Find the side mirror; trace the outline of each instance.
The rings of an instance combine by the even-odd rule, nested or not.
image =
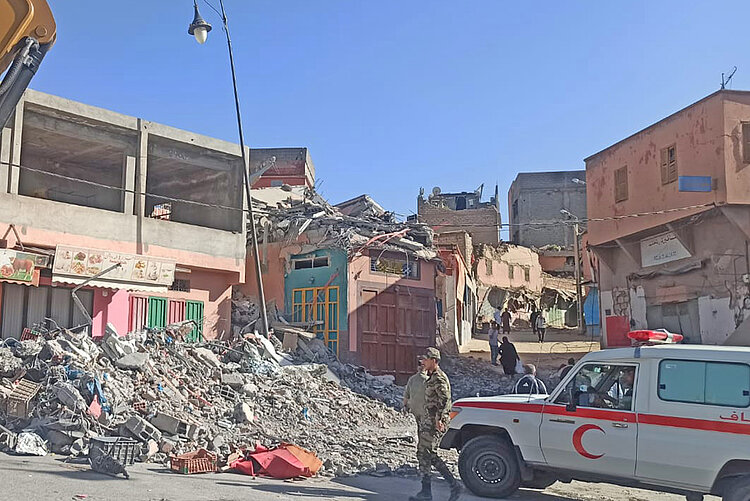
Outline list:
[[[574,391],[571,387],[569,403],[566,406],[566,412],[576,412],[577,404],[578,404],[581,393],[580,391]]]

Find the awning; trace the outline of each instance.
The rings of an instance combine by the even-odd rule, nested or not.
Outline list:
[[[166,293],[169,287],[162,285],[155,285],[143,283],[138,283],[98,279],[88,281],[85,287],[93,287],[117,290],[121,289],[131,291],[158,293]],[[90,279],[85,278],[76,277],[53,273],[52,279],[53,283],[80,285]]]

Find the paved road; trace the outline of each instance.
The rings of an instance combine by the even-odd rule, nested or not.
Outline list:
[[[382,501],[405,500],[420,488],[417,479],[391,478],[379,478],[368,476],[339,479],[314,479],[287,482],[252,478],[234,474],[211,474],[184,476],[170,473],[158,465],[137,464],[130,468],[131,479],[113,478],[92,472],[86,464],[64,463],[62,457],[50,456],[44,458],[11,456],[0,454],[0,499],[18,501],[43,499],[49,501],[85,499],[91,501],[238,501],[305,500]],[[542,492],[527,490],[514,495],[512,499],[527,501],[572,501],[576,500],[643,501],[679,501],[680,497],[612,486],[574,483],[569,485],[559,483]],[[434,492],[436,500],[448,499],[448,489],[441,481]],[[477,501],[482,498],[467,495],[462,498],[466,501]]]

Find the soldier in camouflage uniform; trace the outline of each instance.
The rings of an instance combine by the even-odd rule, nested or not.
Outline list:
[[[435,348],[428,348],[422,363],[429,376],[425,384],[425,406],[419,430],[417,457],[422,478],[422,489],[417,495],[409,497],[409,501],[432,501],[431,484],[431,471],[433,466],[449,483],[451,490],[449,501],[456,501],[460,496],[462,488],[443,460],[438,456],[437,451],[440,442],[448,427],[451,404],[451,390],[448,378],[438,365],[441,358],[440,352]]]

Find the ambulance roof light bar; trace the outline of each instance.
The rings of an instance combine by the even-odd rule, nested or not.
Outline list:
[[[675,344],[683,341],[684,337],[683,335],[669,332],[664,329],[660,329],[656,330],[642,330],[630,331],[627,336],[637,345],[666,344]]]

